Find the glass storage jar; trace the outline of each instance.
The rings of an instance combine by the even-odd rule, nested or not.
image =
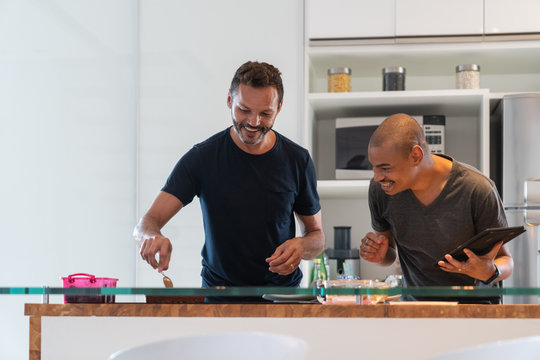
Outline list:
[[[480,89],[480,66],[476,64],[464,64],[456,66],[456,89]]]
[[[335,67],[328,69],[328,92],[350,92],[350,81],[351,69],[347,67]]]
[[[406,71],[404,67],[398,66],[390,66],[388,67],[384,67],[382,71],[383,73],[383,91],[396,91],[405,90],[405,75]]]

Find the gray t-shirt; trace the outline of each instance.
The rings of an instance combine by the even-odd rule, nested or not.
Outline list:
[[[409,189],[389,197],[381,188],[380,184],[371,180],[369,192],[369,204],[371,212],[373,229],[380,232],[392,230],[395,240],[403,273],[403,286],[461,286],[480,285],[481,282],[466,275],[462,274],[444,272],[434,265],[442,256],[486,228],[507,226],[503,205],[494,183],[474,168],[444,156],[453,162],[452,168],[447,182],[440,194],[430,205],[424,206]]]

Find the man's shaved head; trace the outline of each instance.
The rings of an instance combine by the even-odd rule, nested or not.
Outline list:
[[[406,114],[399,113],[390,116],[382,122],[380,126],[376,129],[371,138],[369,143],[369,147],[379,147],[385,144],[390,144],[394,146],[399,153],[406,157],[408,156],[413,146],[418,145],[421,147],[425,154],[429,154],[429,149],[425,139],[424,133],[422,128],[414,118]]]

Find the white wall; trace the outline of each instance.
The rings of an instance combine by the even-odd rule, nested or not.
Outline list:
[[[248,0],[160,1],[138,0],[0,0],[0,162],[2,169],[0,180],[0,226],[3,232],[2,245],[3,258],[0,264],[0,287],[61,286],[60,277],[79,272],[119,278],[118,286],[163,286],[157,274],[137,256],[131,234],[133,227],[159,190],[178,158],[194,144],[225,128],[231,122],[226,103],[227,90],[236,67],[248,60],[267,61],[277,66],[283,73],[285,92],[284,108],[276,122],[276,129],[290,138],[301,142],[303,0],[256,1]],[[200,286],[200,252],[203,240],[199,204],[195,199],[164,230],[175,242],[170,274],[177,286]],[[25,302],[39,302],[39,296],[0,295],[0,359],[25,359],[28,355],[28,320],[23,314]],[[61,296],[51,296],[51,302],[62,302]]]
[[[102,1],[62,0],[0,0],[0,162],[2,169],[0,179],[0,219],[2,260],[0,264],[0,287],[45,286],[62,287],[61,277],[80,272],[120,278],[119,286],[134,285],[135,258],[131,233],[135,218],[135,134],[137,74],[137,3],[129,0]],[[0,359],[28,359],[28,318],[24,316],[23,303],[40,301],[39,296],[0,295]],[[62,297],[51,297],[52,302],[62,302]]]
[[[178,159],[196,143],[202,141],[231,124],[230,112],[226,105],[227,92],[234,72],[243,63],[249,60],[267,61],[281,69],[285,92],[283,109],[277,119],[275,129],[293,140],[299,141],[301,121],[302,98],[303,10],[302,1],[281,0],[272,2],[247,0],[221,1],[216,0],[186,1],[160,1],[142,0],[140,12],[140,63],[141,83],[140,98],[139,197],[137,209],[138,217],[144,213],[162,186]],[[193,202],[186,207],[164,228],[163,233],[173,241],[173,255],[168,275],[173,279],[175,286],[200,286],[201,250],[204,239],[199,203],[196,197]],[[148,265],[137,260],[137,286],[162,286],[160,275]]]

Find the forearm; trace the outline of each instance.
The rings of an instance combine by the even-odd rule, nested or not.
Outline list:
[[[388,247],[388,249],[384,257],[378,264],[382,266],[388,266],[392,265],[395,261],[397,255],[396,254],[396,250],[392,247]]]
[[[143,241],[156,236],[162,236],[161,231],[163,227],[183,206],[180,200],[173,196],[165,192],[160,192],[149,209],[139,221],[134,229],[133,234],[134,239],[135,239],[140,247]]]
[[[295,238],[301,241],[300,254],[301,258],[307,260],[312,259],[324,251],[325,243],[325,237],[322,225],[322,214],[320,210],[316,214],[307,216],[296,214],[299,221],[300,230],[304,233],[301,237]]]
[[[498,277],[497,281],[502,280],[504,280],[508,278],[512,275],[514,264],[513,265],[513,260],[511,256],[505,256],[500,256],[494,259],[494,264],[498,267],[500,274],[499,279]]]
[[[303,250],[302,258],[306,260],[313,259],[323,251],[325,246],[325,237],[324,233],[321,229],[317,229],[304,234],[301,238],[303,245],[304,252]]]
[[[161,226],[157,220],[146,214],[140,219],[138,223],[135,227],[133,231],[133,235],[134,239],[137,243],[139,248],[144,240],[153,237],[157,235],[161,235]]]
[[[376,231],[374,232],[379,236],[383,235],[384,236],[388,239],[388,247],[386,252],[384,256],[380,262],[377,264],[383,266],[388,266],[392,265],[395,261],[397,256],[397,253],[395,247],[395,242],[393,234],[391,230],[388,230],[383,232]]]

